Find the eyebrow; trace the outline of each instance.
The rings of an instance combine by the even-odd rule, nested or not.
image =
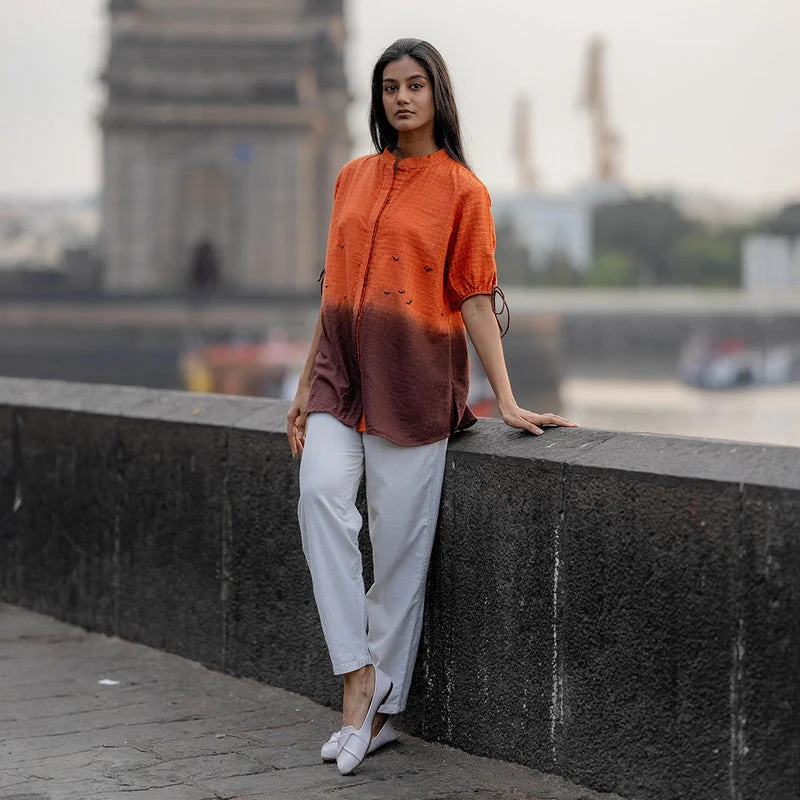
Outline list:
[[[427,76],[422,74],[415,74],[408,77],[407,80],[417,79],[421,79],[428,80]],[[383,83],[392,82],[396,83],[401,82],[394,78],[389,77],[383,79]]]

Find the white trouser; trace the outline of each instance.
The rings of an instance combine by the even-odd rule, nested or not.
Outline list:
[[[391,693],[379,712],[394,715],[405,708],[421,632],[426,578],[437,522],[448,440],[412,447],[397,446],[380,437],[359,433],[325,413],[312,413],[308,419],[300,472],[300,497],[298,512],[304,551],[311,574],[316,602],[335,674],[343,674],[373,663],[390,677],[394,685]],[[365,595],[358,539],[362,518],[354,503],[365,468],[369,529],[373,552],[374,583]]]

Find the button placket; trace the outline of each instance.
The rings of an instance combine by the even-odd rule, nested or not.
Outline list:
[[[355,331],[355,343],[356,359],[359,366],[361,362],[360,343],[360,331],[363,314],[363,309],[375,245],[379,224],[385,210],[390,203],[392,191],[394,188],[398,170],[398,166],[396,161],[393,169],[392,178],[385,198],[380,208],[373,224],[372,235],[366,261],[357,311]]]

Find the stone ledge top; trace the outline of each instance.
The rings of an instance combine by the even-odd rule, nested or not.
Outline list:
[[[273,433],[285,432],[286,403],[272,399],[151,389],[139,387],[9,378],[0,378],[0,406],[46,409],[98,415],[180,423],[194,423],[206,426],[241,427]]]
[[[800,448],[644,433],[627,433],[595,429],[548,429],[540,438],[512,430],[499,420],[481,419],[474,427],[452,437],[449,452],[508,460],[537,461],[576,469],[647,473],[661,476],[800,491]],[[137,387],[8,378],[0,378],[0,407],[56,410],[113,417],[200,425],[285,435],[286,402],[272,399],[158,390]]]

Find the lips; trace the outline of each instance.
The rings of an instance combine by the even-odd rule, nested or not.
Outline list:
[[[405,116],[413,114],[410,110],[404,109],[395,112],[395,116],[398,117]]]

